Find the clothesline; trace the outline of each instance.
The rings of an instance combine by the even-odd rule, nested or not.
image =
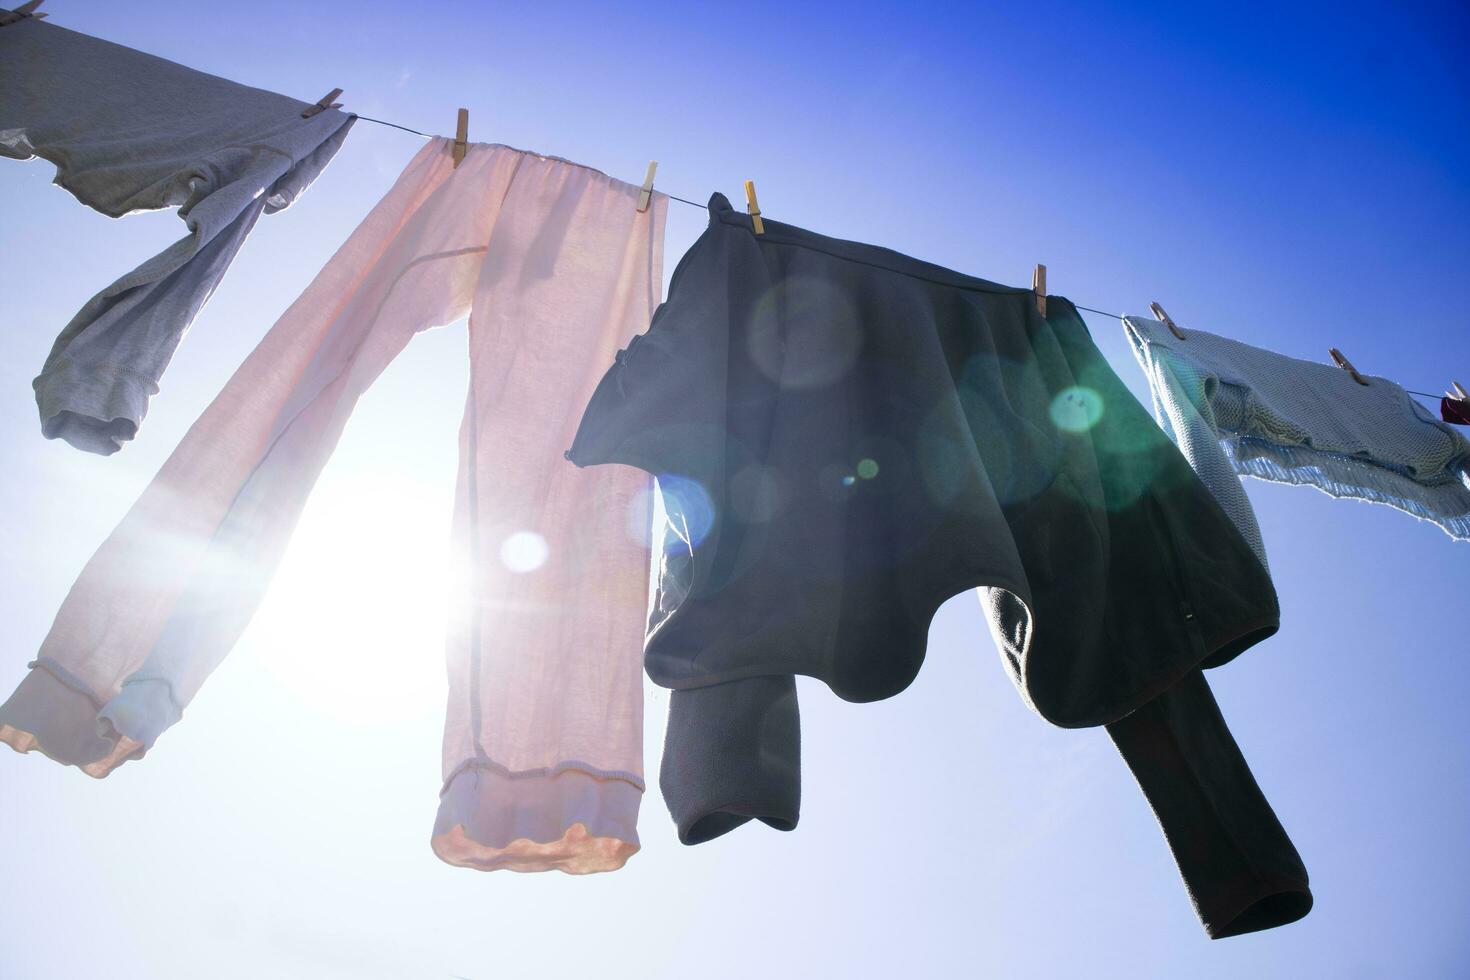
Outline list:
[[[351,114],[361,120],[394,128],[432,140],[433,135],[399,124],[355,113]],[[1073,306],[1078,310],[1120,320],[1124,319],[1122,315],[1085,306],[1074,302]],[[659,190],[670,199],[703,210],[707,209],[705,205]],[[1438,402],[1441,396],[1410,389],[1404,388],[1407,393]]]
[[[409,127],[387,121],[352,113],[358,119],[402,130],[429,139],[435,138],[433,134],[425,133]],[[706,210],[706,205],[676,196],[662,190],[658,191],[670,199],[702,210]]]
[[[403,125],[358,114],[352,113],[358,119],[394,128],[429,139],[436,138],[432,135]],[[672,200],[706,211],[707,206],[703,204],[676,196],[661,190],[659,191]],[[1121,315],[1091,308],[1074,303],[1075,307],[1080,310],[1121,320]]]

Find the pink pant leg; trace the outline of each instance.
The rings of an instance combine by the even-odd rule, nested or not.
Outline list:
[[[35,748],[100,778],[127,759],[140,757],[174,721],[243,631],[260,600],[313,484],[359,395],[417,330],[464,315],[494,210],[470,208],[445,191],[452,171],[444,141],[435,141],[418,153],[392,188],[256,348],[177,447],[148,488],[82,572],[60,610],[28,677],[0,710],[0,739],[23,752]],[[502,160],[499,187],[502,192],[513,166]],[[484,193],[496,205],[500,194]]]
[[[642,644],[648,597],[649,479],[632,468],[578,469],[565,459],[582,409],[617,350],[647,326],[660,292],[665,199],[658,195],[648,213],[636,212],[637,188],[576,165],[527,155],[511,184],[481,269],[470,322],[471,390],[461,434],[462,468],[454,533],[470,572],[466,605],[450,633],[450,696],[444,751],[445,788],[432,846],[445,861],[470,867],[589,872],[617,869],[638,849],[636,820],[642,793]]]

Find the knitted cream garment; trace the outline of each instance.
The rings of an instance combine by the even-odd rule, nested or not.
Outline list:
[[[1181,341],[1155,319],[1125,316],[1124,329],[1150,382],[1156,417],[1265,561],[1253,510],[1233,473],[1275,482],[1312,485],[1333,496],[1386,504],[1436,524],[1456,539],[1470,540],[1470,442],[1415,401],[1403,388],[1384,378],[1369,375],[1364,386],[1336,366],[1296,359],[1192,328]]]

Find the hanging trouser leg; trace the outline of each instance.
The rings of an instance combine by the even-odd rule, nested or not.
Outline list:
[[[649,322],[660,292],[665,198],[657,195],[648,213],[636,211],[637,189],[583,167],[527,155],[511,182],[483,259],[470,320],[471,388],[461,431],[461,467],[454,536],[468,574],[467,593],[449,636],[450,700],[443,755],[445,785],[433,839],[434,850],[449,863],[484,869],[599,871],[617,869],[639,848],[635,825],[642,794],[642,640],[648,605],[650,508],[649,477],[630,468],[579,469],[564,458],[583,408],[610,360]]]
[[[450,638],[450,714],[445,747],[445,791],[433,843],[441,858],[469,866],[588,871],[618,868],[638,846],[634,827],[641,794],[641,642],[648,572],[646,479],[634,474],[579,471],[561,458],[581,407],[614,350],[647,324],[660,289],[665,198],[658,194],[648,212],[636,211],[637,189],[584,168],[501,147],[475,146],[456,169],[443,139],[432,141],[236,373],[81,576],[61,610],[33,670],[0,712],[0,739],[23,751],[36,748],[99,777],[151,748],[234,644],[258,606],[312,487],[360,395],[417,331],[457,320],[474,306],[470,335],[472,386],[462,436],[456,543],[470,570]]]
[[[1286,924],[1305,916],[1313,903],[1302,861],[1250,771],[1223,718],[1201,671],[1195,670],[1167,692],[1107,728],[1155,812],[1203,925],[1211,938],[1223,938]]]
[[[450,715],[445,752],[446,788],[433,845],[442,858],[470,866],[586,871],[616,868],[638,847],[634,826],[641,793],[641,636],[646,607],[648,502],[642,478],[608,472],[586,473],[561,460],[579,410],[614,349],[646,325],[659,292],[665,197],[637,213],[637,189],[583,168],[501,147],[476,145],[455,169],[446,139],[433,140],[245,362],[82,574],[63,606],[30,674],[0,710],[0,739],[23,751],[37,749],[99,777],[151,748],[234,644],[258,606],[318,474],[332,451],[357,399],[416,332],[476,312],[471,325],[472,390],[461,441],[462,463],[455,532],[460,553],[472,561],[450,640]]]
[[[100,778],[129,758],[141,757],[182,711],[234,643],[257,607],[317,475],[328,457],[358,396],[417,330],[462,316],[486,235],[477,225],[488,221],[441,192],[451,171],[444,146],[432,143],[416,156],[393,187],[256,348],[189,432],[129,513],[88,564],[62,606],[32,670],[0,712],[0,739],[23,751],[35,748]]]

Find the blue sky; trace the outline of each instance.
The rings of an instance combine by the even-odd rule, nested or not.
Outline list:
[[[696,849],[679,846],[655,789],[644,803],[643,852],[613,876],[486,875],[441,865],[426,846],[436,802],[443,697],[443,575],[465,370],[461,324],[419,337],[365,398],[320,483],[266,605],[234,653],[148,759],[98,783],[35,756],[0,755],[0,975],[8,978],[669,976],[1442,977],[1470,972],[1470,739],[1469,547],[1396,511],[1250,482],[1284,610],[1282,633],[1211,677],[1226,716],[1310,871],[1318,905],[1303,922],[1212,944],[1197,925],[1152,816],[1103,732],[1054,730],[1026,711],[1000,668],[975,598],[958,596],[935,619],[924,673],[897,699],[854,706],[803,683],[803,824],[789,836],[751,827]],[[1311,359],[1338,345],[1361,369],[1427,392],[1470,377],[1470,325],[1458,304],[1470,258],[1470,12],[1461,4],[1340,6],[1329,20],[1317,4],[673,5],[412,3],[187,5],[178,0],[52,0],[52,22],[310,100],[340,85],[348,109],[433,132],[452,130],[457,105],[471,109],[471,136],[572,158],[635,182],[656,157],[661,188],[696,201],[754,177],[768,216],[1020,285],[1045,261],[1052,291],[1100,309],[1142,313],[1156,299],[1180,322]],[[50,185],[48,164],[0,165],[0,255],[6,279],[0,340],[0,686],[18,682],[75,575],[226,378],[389,185],[421,141],[361,122],[325,177],[291,210],[264,220],[181,348],[137,443],[107,460],[40,439],[29,384],[61,326],[93,292],[182,232],[169,213],[107,222]],[[1089,318],[1100,347],[1137,395],[1148,397],[1116,320]],[[666,273],[703,226],[698,209],[670,205]],[[667,697],[650,687],[646,769],[656,773]]]

